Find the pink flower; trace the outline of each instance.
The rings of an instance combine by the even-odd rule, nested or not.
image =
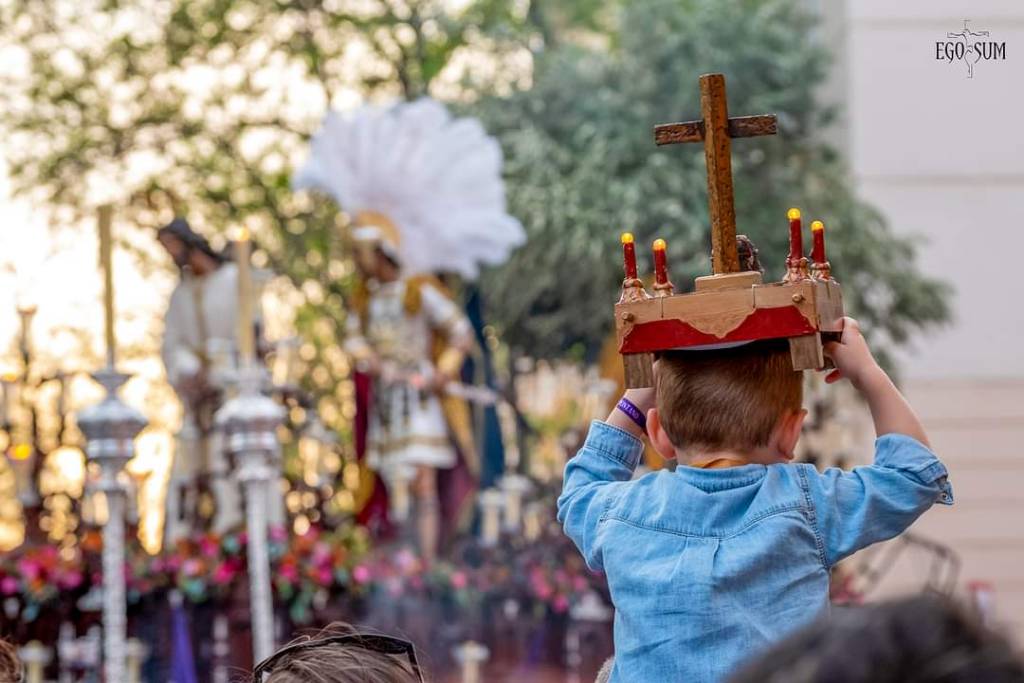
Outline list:
[[[314,563],[321,564],[329,562],[332,555],[330,547],[325,543],[319,542],[314,545],[311,556]]]
[[[405,573],[409,573],[415,570],[418,563],[415,555],[409,549],[404,549],[395,554],[395,563],[399,570]]]
[[[352,572],[353,579],[360,584],[364,584],[369,582],[371,578],[371,573],[369,568],[362,564],[355,566]]]
[[[580,592],[584,591],[587,587],[587,582],[585,577],[577,575],[573,578],[572,582],[573,588],[576,592]]]
[[[553,608],[555,612],[560,614],[565,612],[568,608],[569,605],[568,600],[565,596],[560,594],[561,595],[556,596],[553,602]]]
[[[190,577],[199,576],[202,572],[203,564],[199,559],[189,558],[182,563],[182,570],[185,575]]]
[[[2,580],[0,580],[0,591],[5,595],[11,595],[17,592],[19,585],[17,579],[11,576],[4,576]]]
[[[283,542],[287,540],[288,534],[284,526],[280,525],[272,525],[269,530],[269,537],[271,541],[278,542]]]
[[[82,573],[76,570],[68,570],[70,571],[62,572],[57,578],[57,584],[63,589],[73,589],[78,587],[82,583],[83,579]]]
[[[18,564],[19,570],[26,582],[30,582],[40,577],[42,570],[41,566],[35,561],[27,559],[22,559]]]
[[[333,580],[333,573],[329,567],[320,567],[316,572],[316,578],[320,586],[330,586]]]
[[[222,562],[215,569],[212,579],[213,583],[219,585],[224,585],[230,582],[234,577],[236,572],[234,567],[227,562]]]
[[[279,574],[288,581],[293,583],[298,581],[299,577],[299,573],[297,567],[293,564],[284,564],[278,568]]]
[[[199,543],[200,551],[203,556],[209,558],[213,558],[217,556],[219,551],[219,545],[216,540],[207,535],[201,538]]]
[[[450,578],[451,584],[456,590],[463,590],[468,584],[468,578],[465,572],[458,570],[453,572]]]

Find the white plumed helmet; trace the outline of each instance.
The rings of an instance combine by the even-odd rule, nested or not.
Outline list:
[[[454,119],[442,104],[426,98],[389,107],[366,106],[349,114],[329,112],[311,142],[310,158],[292,180],[296,189],[319,189],[331,195],[342,208],[354,217],[354,239],[375,242],[399,262],[406,275],[439,271],[454,272],[471,279],[477,278],[480,266],[504,263],[512,249],[522,243],[526,237],[520,222],[507,213],[503,180],[501,176],[502,156],[498,142],[487,134],[478,120],[471,118]]]

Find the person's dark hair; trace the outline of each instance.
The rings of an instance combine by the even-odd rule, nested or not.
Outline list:
[[[948,599],[933,595],[924,595],[863,607],[835,608],[832,614],[801,630],[748,663],[729,679],[729,683],[964,683],[980,681],[988,683],[1018,683],[1024,680],[1024,665],[1007,640],[986,627],[976,618]]]
[[[0,683],[17,683],[23,680],[23,668],[18,658],[16,648],[4,640],[0,638]]]
[[[176,217],[168,224],[158,229],[157,234],[158,238],[171,237],[178,239],[190,250],[198,250],[221,264],[227,260],[224,254],[214,250],[205,237],[193,230],[187,220],[182,217]]]
[[[320,647],[298,648],[276,660],[264,679],[264,683],[418,683],[421,679],[406,656],[381,652],[354,644],[339,644]],[[374,635],[372,631],[357,630],[351,625],[341,622],[333,622],[313,636],[296,639],[282,650],[295,645],[342,636],[361,635]]]

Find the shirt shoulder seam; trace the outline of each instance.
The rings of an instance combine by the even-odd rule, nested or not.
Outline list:
[[[607,508],[600,521],[617,521],[635,528],[670,534],[682,537],[719,540],[725,540],[739,535],[766,518],[800,509],[800,503],[789,503],[771,507],[763,511],[743,525],[740,529],[728,534],[703,534],[691,533],[659,525],[639,522],[613,513]]]
[[[820,560],[824,569],[828,572],[829,568],[824,542],[821,533],[817,518],[817,512],[812,500],[809,488],[809,481],[804,466],[797,466],[797,471],[804,500],[804,509],[807,520],[815,537]]]

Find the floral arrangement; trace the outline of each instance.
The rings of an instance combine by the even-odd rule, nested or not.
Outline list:
[[[410,595],[452,602],[457,608],[466,609],[477,606],[484,599],[515,600],[521,607],[538,612],[549,610],[557,614],[565,613],[589,591],[607,595],[606,583],[602,574],[589,571],[574,546],[559,532],[532,541],[510,539],[493,548],[480,548],[472,538],[456,548],[455,560],[436,562],[428,566],[408,548],[385,550],[372,554],[353,569],[353,588],[357,591],[382,593],[391,599]]]
[[[128,544],[125,570],[127,595],[130,604],[167,589],[178,589],[190,602],[197,603],[228,598],[245,577],[247,536],[243,531],[219,536],[212,533],[198,534],[181,541],[172,549],[156,556],[149,555],[137,544]],[[54,606],[64,599],[74,601],[102,583],[99,535],[89,530],[77,546],[27,546],[0,558],[0,599],[17,601],[22,619],[30,622],[45,608]],[[298,596],[308,596],[318,590],[336,591],[345,589],[351,582],[352,568],[369,552],[370,540],[364,528],[348,526],[327,533],[312,526],[305,534],[289,534],[282,528],[270,529],[269,547],[275,591],[281,602],[288,603]]]
[[[44,606],[55,601],[64,593],[78,591],[90,578],[88,568],[84,567],[79,549],[75,547],[60,548],[48,545],[29,548],[18,554],[6,554],[0,561],[0,596],[5,602],[12,599],[20,601],[22,618],[30,622]]]
[[[330,531],[313,526],[298,535],[278,526],[269,530],[269,550],[273,587],[277,603],[287,608],[294,623],[310,623],[319,609],[342,596],[396,600],[405,596],[440,602],[460,611],[476,609],[486,600],[514,600],[522,609],[563,614],[587,593],[595,591],[606,596],[604,577],[588,571],[574,546],[556,529],[550,528],[539,538],[508,537],[494,548],[482,548],[475,537],[465,536],[456,545],[451,560],[427,563],[407,547],[395,546],[374,548],[365,527],[347,525]],[[225,534],[198,533],[153,557],[135,543],[128,544],[125,571],[128,600],[133,604],[175,588],[192,604],[229,600],[245,590],[248,538],[244,530]],[[0,599],[17,601],[21,620],[31,621],[44,609],[91,609],[78,600],[83,596],[94,595],[102,582],[100,557],[102,541],[96,530],[88,530],[75,547],[28,546],[0,558]]]

